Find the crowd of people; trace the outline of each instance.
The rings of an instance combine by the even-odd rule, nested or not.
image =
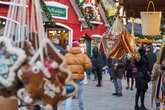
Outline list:
[[[120,59],[117,59],[107,58],[103,51],[99,50],[99,48],[98,47],[94,47],[92,53],[92,57],[90,58],[84,50],[83,52],[78,41],[74,41],[71,48],[65,52],[64,58],[66,63],[71,71],[72,73],[72,79],[76,82],[79,87],[79,92],[78,90],[77,96],[76,94],[79,104],[79,110],[85,110],[84,105],[84,80],[85,72],[90,69],[92,72],[94,76],[94,80],[98,80],[97,81],[96,87],[102,87],[103,85],[102,80],[103,80],[102,76],[105,69],[107,69],[110,76],[110,81],[111,79],[114,84],[114,88],[115,92],[112,95],[119,97],[123,96],[123,94],[122,89],[123,91],[122,82],[122,81],[125,76],[127,83],[126,90],[132,90],[136,89],[135,100],[135,106],[134,110],[147,110],[146,106],[144,105],[145,95],[146,92],[148,88],[148,84],[151,80],[152,82],[153,89],[152,96],[154,100],[155,98],[156,106],[157,110],[159,110],[160,106],[160,92],[162,92],[164,96],[165,94],[165,78],[163,75],[163,70],[165,70],[165,46],[162,50],[159,55],[157,51],[155,53],[153,46],[151,45],[144,46],[140,46],[137,51],[138,51],[139,56],[138,58],[134,58],[129,54],[127,54],[124,58]],[[66,105],[65,110],[72,110],[72,99],[73,97],[66,99]],[[141,102],[140,104],[142,105],[139,105],[139,98]]]
[[[101,87],[102,74],[101,70],[102,71],[105,66],[107,66],[110,74],[111,80],[113,81],[114,85],[115,92],[111,95],[120,96],[118,97],[123,96],[122,89],[123,89],[122,84],[122,80],[124,76],[127,80],[127,85],[126,89],[129,90],[127,89],[133,90],[134,88],[135,87],[136,88],[135,103],[135,110],[147,110],[147,109],[144,104],[145,94],[148,88],[148,84],[151,80],[153,74],[155,74],[153,67],[157,60],[157,52],[154,52],[154,49],[152,45],[149,45],[145,46],[140,46],[138,49],[139,58],[134,58],[129,54],[127,54],[124,58],[120,59],[114,59],[108,58],[107,60],[104,56],[103,52],[99,52],[97,47],[93,49],[93,55],[91,59],[93,65],[93,69],[92,69],[95,76],[97,76],[98,82],[97,87]],[[141,106],[139,106],[139,98],[141,102]],[[160,104],[156,104],[158,109],[159,106],[158,105]]]

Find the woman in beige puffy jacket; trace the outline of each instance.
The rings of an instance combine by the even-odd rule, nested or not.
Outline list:
[[[65,62],[69,68],[72,73],[72,78],[79,86],[79,90],[77,94],[78,95],[79,109],[80,110],[84,110],[84,101],[83,97],[84,99],[83,92],[84,86],[83,82],[84,76],[84,72],[92,67],[91,61],[90,61],[89,57],[85,54],[81,52],[81,48],[79,47],[79,43],[78,41],[74,41],[72,45],[73,46],[68,52],[65,56],[64,59],[65,57]],[[65,110],[72,110],[72,98],[68,98],[66,101],[66,103]]]

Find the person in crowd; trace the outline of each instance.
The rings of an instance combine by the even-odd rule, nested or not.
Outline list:
[[[134,82],[135,75],[137,71],[135,64],[135,62],[133,58],[132,59],[131,55],[129,55],[127,56],[126,67],[126,74],[127,82],[127,86],[126,88],[128,91],[129,87],[132,91],[133,90]],[[130,78],[131,80],[131,88],[130,85]]]
[[[146,55],[149,62],[148,64],[150,65],[148,65],[150,74],[152,73],[153,66],[157,59],[156,53],[153,52],[153,47],[154,46],[150,45],[146,47]]]
[[[112,76],[111,78],[112,72],[112,66],[113,68],[112,62],[112,58],[107,58],[107,62],[108,72],[110,77],[110,81],[112,80]]]
[[[112,75],[111,75],[114,85],[115,89],[115,93],[111,94],[113,95],[120,96],[124,95],[122,93],[122,80],[125,70],[125,64],[123,60],[124,59],[113,59],[112,62],[112,66],[113,64],[112,69]]]
[[[164,67],[165,63],[165,45],[162,49],[162,50],[158,59],[157,58],[157,62],[154,64],[151,77],[152,85],[152,102],[153,104],[153,99],[155,99],[156,106],[156,110],[160,110],[160,104],[161,100],[160,100],[161,98],[160,93],[161,92],[160,89],[161,87],[162,89],[161,85],[163,86],[162,82],[161,81],[164,76],[165,72],[165,65]]]
[[[79,90],[77,94],[77,96],[79,104],[79,110],[85,110],[84,107],[84,81],[83,83],[84,76],[84,72],[92,67],[92,66],[91,62],[89,58],[86,54],[82,53],[80,48],[79,43],[78,41],[74,41],[72,45],[73,47],[69,49],[68,54],[67,52],[64,58],[65,61],[72,73],[72,78],[79,86]],[[72,97],[66,100],[66,106],[65,110],[72,110]]]
[[[65,54],[65,50],[60,44],[60,39],[58,38],[54,38],[52,41],[53,45],[56,47],[60,54],[61,53],[63,56]]]
[[[135,76],[136,89],[135,104],[135,110],[147,110],[147,109],[144,104],[145,96],[145,94],[148,88],[148,83],[150,80],[150,76],[148,64],[148,60],[145,54],[146,52],[145,48],[144,47],[140,47],[138,51],[139,53],[139,58],[136,59],[135,63],[137,70],[137,72]],[[138,103],[139,101],[139,96],[141,100],[141,105],[140,108]]]
[[[99,47],[94,47],[93,50],[92,62],[93,68],[92,68],[94,73],[98,76],[97,77],[98,82],[96,86],[99,87],[103,86],[102,85],[102,68],[105,67],[106,63],[106,57],[104,53],[99,51],[98,48]]]

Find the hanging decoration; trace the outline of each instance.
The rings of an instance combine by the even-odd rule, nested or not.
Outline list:
[[[104,35],[102,40],[101,47],[104,51],[108,58],[115,58],[120,59],[124,57],[127,53],[129,53],[134,57],[136,56],[135,45],[135,40],[133,36],[129,34],[124,26],[121,22],[119,18],[117,17],[112,27],[109,32],[106,32],[108,33]]]
[[[0,40],[0,84],[5,87],[7,88],[12,86],[13,85],[15,80],[16,74],[15,72],[18,68],[24,61],[26,57],[25,53],[22,49],[13,47],[11,44],[10,39],[4,38],[6,37],[1,37]]]
[[[160,30],[161,18],[161,14],[163,14],[159,11],[155,11],[155,9],[154,2],[151,0],[151,2],[150,0],[147,8],[147,11],[143,12],[145,11],[141,12],[142,29],[143,35],[149,35],[153,36],[156,35],[160,35]],[[153,8],[154,11],[149,11],[149,8],[152,4]]]
[[[45,37],[45,31],[43,26],[42,15],[40,10],[41,6],[39,1],[37,0],[31,0],[31,3],[29,3],[29,8],[31,16],[30,17],[30,23],[29,21],[30,27],[30,32],[35,32],[36,36],[32,36],[34,40],[29,39],[35,47],[35,53],[27,63],[26,63],[20,68],[19,75],[18,75],[20,79],[23,83],[25,88],[24,89],[23,94],[28,94],[24,96],[21,96],[20,94],[19,98],[23,100],[26,103],[31,104],[36,102],[38,97],[42,99],[45,106],[43,107],[48,108],[56,108],[59,102],[66,99],[68,97],[72,96],[76,93],[77,89],[77,87],[75,83],[71,80],[71,74],[67,67],[66,67],[63,56],[57,50],[49,39]],[[31,101],[27,101],[28,98]],[[35,88],[38,87],[40,88]]]
[[[12,96],[10,95],[16,96],[16,93],[22,103],[30,105],[27,108],[29,110],[29,107],[38,102],[36,99],[40,98],[42,102],[43,109],[46,110],[56,108],[59,102],[64,100],[69,97],[74,95],[77,91],[77,86],[71,78],[71,73],[68,69],[64,61],[63,57],[54,46],[50,40],[45,37],[45,31],[43,25],[43,21],[41,9],[41,5],[39,0],[12,0],[13,3],[9,2],[7,3],[10,5],[5,27],[4,35],[0,39],[0,84],[6,88],[0,91],[0,95],[4,96]],[[14,84],[14,82],[19,80],[23,83],[23,87],[19,91],[20,85],[16,85],[12,88],[8,88]],[[13,94],[4,95],[5,93],[9,93],[10,89]],[[27,57],[26,62],[24,62],[26,57],[25,53],[29,53]],[[25,43],[25,40],[31,43]],[[25,52],[22,50],[24,48]],[[14,77],[18,76],[18,78]],[[24,65],[21,64],[24,63]],[[18,84],[20,83],[15,83]]]
[[[58,52],[58,51],[49,40],[46,40],[44,44],[42,46],[31,59],[31,61],[20,68],[18,76],[24,82],[24,81],[29,83],[24,83],[24,84],[25,88],[23,92],[22,89],[19,91],[19,98],[23,100],[25,102],[23,103],[31,104],[37,101],[35,100],[39,97],[43,100],[44,104],[53,108],[57,106],[60,101],[64,100],[68,97],[73,96],[77,90],[77,88],[76,84],[72,81],[71,80],[71,74],[66,67],[65,62],[64,64],[63,58]],[[44,57],[43,62],[38,60],[40,57],[40,53],[46,46],[49,46],[48,53],[48,55]],[[28,94],[25,96],[21,96],[21,94]],[[27,97],[29,97],[29,99],[27,102]],[[35,88],[38,87],[40,88]],[[20,92],[22,91],[23,93]]]
[[[82,10],[85,17],[88,21],[100,21],[100,17],[97,4],[96,4],[94,0],[85,0],[82,5],[81,8],[82,6]]]
[[[82,13],[83,14],[86,21],[89,27],[94,27],[94,24],[97,24],[101,22],[101,16],[100,18],[98,3],[94,0],[84,0],[80,2],[79,1],[79,6]]]

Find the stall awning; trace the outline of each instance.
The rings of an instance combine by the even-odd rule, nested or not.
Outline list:
[[[126,16],[129,17],[136,17],[134,18],[140,17],[140,11],[146,11],[147,9],[147,5],[148,7],[149,0],[119,0],[121,5],[125,6],[124,7],[125,12],[126,10]],[[153,0],[153,1],[155,5],[155,10],[157,11],[161,11],[163,12],[163,16],[165,16],[165,0]],[[151,8],[150,6],[150,10],[153,10],[152,6]]]

